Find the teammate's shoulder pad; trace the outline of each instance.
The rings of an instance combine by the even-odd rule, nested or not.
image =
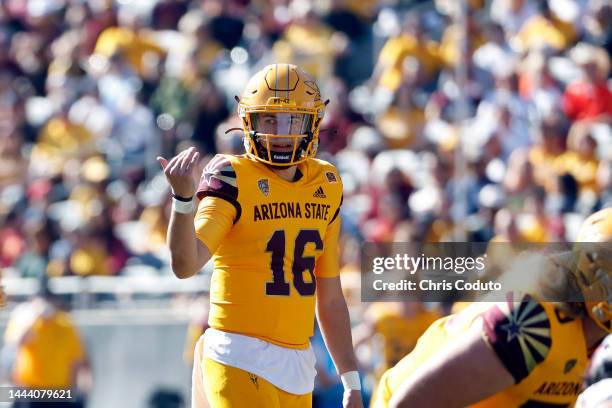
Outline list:
[[[551,325],[547,311],[543,304],[527,294],[521,295],[513,298],[511,293],[510,298],[503,302],[496,303],[481,315],[483,319],[483,337],[495,352],[502,363],[517,383],[526,377],[545,359],[549,352],[552,344],[551,331]]]

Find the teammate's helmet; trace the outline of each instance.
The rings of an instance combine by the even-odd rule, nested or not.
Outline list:
[[[273,64],[262,69],[250,79],[238,104],[238,113],[242,120],[245,133],[244,143],[247,155],[259,161],[276,166],[289,166],[299,163],[316,154],[320,124],[323,117],[325,104],[321,100],[319,88],[313,78],[299,67],[289,64]]]
[[[577,257],[576,280],[584,296],[586,310],[595,323],[608,332],[612,332],[612,212],[612,208],[606,208],[593,214],[586,219],[580,229],[577,240],[578,253]]]

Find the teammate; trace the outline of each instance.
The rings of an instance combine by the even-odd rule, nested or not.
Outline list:
[[[44,277],[40,282],[40,289],[36,296],[26,302],[19,304],[12,312],[4,335],[3,362],[9,378],[4,379],[18,387],[41,389],[72,389],[72,401],[43,402],[35,399],[14,402],[10,407],[17,408],[55,407],[60,408],[80,408],[86,406],[86,395],[92,388],[92,372],[86,347],[78,330],[69,313],[61,309],[57,295],[50,291],[48,279]]]
[[[588,362],[589,354],[607,333],[611,332],[612,270],[609,244],[612,240],[612,208],[599,211],[587,218],[580,231],[578,242],[591,243],[578,248],[574,255],[538,256],[539,263],[526,272],[534,275],[535,270],[555,274],[559,278],[545,283],[552,288],[565,277],[562,290],[573,288],[584,295],[584,303],[561,303],[541,302],[529,295],[509,297],[507,302],[489,304],[475,303],[459,313],[436,321],[419,340],[415,350],[384,374],[379,385],[373,407],[566,407],[573,405],[582,388],[582,378]]]
[[[246,155],[217,155],[206,166],[196,189],[192,173],[199,156],[194,148],[187,149],[169,161],[158,157],[173,191],[173,208],[167,237],[171,253],[172,269],[178,278],[187,278],[198,272],[212,255],[214,260],[214,271],[211,282],[209,327],[196,346],[192,395],[192,406],[200,407],[206,397],[212,407],[310,407],[315,375],[315,358],[308,339],[313,333],[315,311],[328,348],[345,387],[344,407],[362,407],[360,386],[352,344],[348,311],[340,286],[337,244],[340,226],[339,211],[342,199],[342,185],[335,166],[314,158],[317,150],[319,128],[326,104],[321,99],[319,88],[311,76],[295,65],[275,64],[266,67],[252,77],[239,101],[238,112],[243,124]],[[194,195],[200,200],[194,217],[195,206]]]
[[[374,339],[375,350],[381,354],[379,364],[375,369],[375,375],[377,382],[384,372],[393,366],[414,348],[418,339],[432,323],[441,317],[437,310],[428,310],[423,303],[410,301],[402,302],[381,302],[370,304],[364,315],[364,322],[353,329],[353,335],[354,345],[356,349],[362,344]]]

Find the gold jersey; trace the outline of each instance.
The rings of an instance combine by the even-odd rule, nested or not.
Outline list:
[[[385,407],[393,394],[424,362],[467,330],[477,318],[483,317],[483,337],[515,380],[515,385],[471,406],[480,408],[507,407],[569,407],[575,402],[582,387],[582,376],[588,363],[587,348],[581,321],[566,317],[550,303],[538,302],[527,296],[522,301],[491,304],[473,304],[460,313],[437,320],[419,340],[413,352],[384,374],[379,387],[379,395],[373,407]]]
[[[402,314],[399,303],[384,302],[372,304],[366,313],[368,319],[372,321],[374,333],[380,336],[382,349],[382,365],[380,368],[378,377],[386,370],[398,363],[401,359],[413,350],[419,338],[427,329],[432,323],[441,317],[440,313],[421,308],[413,315],[409,317]]]
[[[74,372],[77,364],[83,361],[85,354],[84,348],[78,333],[68,313],[61,311],[55,311],[49,318],[38,317],[29,329],[26,339],[16,350],[15,361],[12,374],[12,381],[19,386],[38,388],[69,388],[73,386]],[[15,315],[8,324],[7,331],[7,338],[24,329],[21,326],[25,320],[23,315]]]
[[[342,185],[335,166],[321,160],[309,159],[299,165],[296,180],[290,182],[281,178],[264,164],[244,156],[216,155],[204,170],[198,190],[198,198],[211,197],[222,198],[235,208],[233,225],[220,242],[207,245],[213,254],[214,270],[211,282],[209,325],[214,328],[259,338],[281,346],[299,349],[306,348],[314,328],[316,277],[336,277],[339,272],[337,243],[339,232],[339,209],[342,198]],[[206,225],[195,216],[197,236],[207,244]]]

